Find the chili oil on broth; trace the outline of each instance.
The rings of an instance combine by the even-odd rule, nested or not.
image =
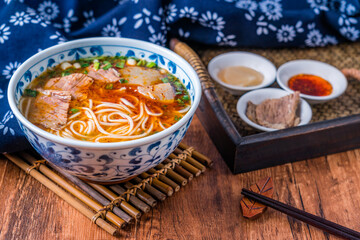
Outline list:
[[[140,67],[144,70],[150,69],[159,71],[161,78],[156,80],[152,85],[167,83],[171,84],[175,93],[174,101],[159,101],[143,95],[139,93],[138,89],[139,85],[130,84],[125,78],[113,83],[102,82],[94,80],[89,88],[87,98],[81,100],[72,98],[69,105],[66,125],[57,130],[45,127],[41,124],[33,123],[46,131],[62,137],[85,141],[98,142],[114,142],[127,141],[142,138],[154,134],[172,126],[184,116],[190,108],[191,104],[189,95],[183,84],[174,76],[164,69],[158,68],[155,63],[145,61],[139,59],[107,57],[104,59],[92,59],[88,61],[81,59],[77,61],[69,62],[72,66],[76,63],[82,64],[80,68],[70,67],[62,70],[61,63],[52,69],[49,69],[31,82],[26,90],[37,91],[43,88],[50,79],[76,73],[80,73],[87,74],[87,68],[97,61],[103,66],[105,61],[117,70],[124,68]],[[28,118],[29,106],[31,106],[38,96],[26,96],[21,97],[20,108],[25,117]],[[123,63],[125,59],[125,64],[119,65],[119,61]]]

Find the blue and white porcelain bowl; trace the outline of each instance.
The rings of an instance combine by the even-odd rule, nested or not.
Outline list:
[[[162,162],[177,146],[183,138],[190,124],[201,97],[201,86],[197,75],[193,68],[182,58],[173,52],[157,45],[142,41],[124,38],[100,38],[89,38],[72,41],[48,48],[31,57],[19,67],[10,80],[8,91],[8,100],[11,108],[27,138],[33,147],[47,160],[70,173],[81,178],[95,182],[109,183],[122,181],[142,173]],[[140,139],[115,143],[96,143],[67,139],[51,134],[34,125],[25,118],[19,110],[18,105],[21,96],[25,88],[31,81],[48,68],[63,62],[81,58],[102,55],[113,56],[120,55],[133,56],[156,62],[161,68],[165,68],[176,76],[184,83],[191,97],[192,105],[189,111],[182,119],[172,126],[156,134]]]

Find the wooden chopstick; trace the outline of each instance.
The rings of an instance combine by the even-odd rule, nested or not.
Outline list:
[[[245,196],[260,203],[277,210],[288,215],[325,231],[334,235],[347,239],[360,239],[360,232],[355,231],[325,219],[306,212],[302,210],[298,209],[275,200],[243,188],[241,193]]]

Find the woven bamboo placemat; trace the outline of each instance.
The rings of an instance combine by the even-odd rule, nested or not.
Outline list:
[[[273,62],[277,68],[284,63],[292,60],[301,59],[310,59],[317,60],[331,64],[339,69],[346,68],[353,68],[360,69],[360,43],[347,43],[338,45],[319,48],[263,49],[235,48],[225,48],[201,50],[199,52],[203,62],[206,66],[211,59],[220,54],[233,51],[246,51],[255,53],[263,56]],[[358,114],[360,113],[360,82],[350,78],[348,87],[345,93],[338,98],[323,104],[312,105],[313,117],[312,122],[322,121]],[[258,131],[249,126],[241,120],[236,111],[236,106],[239,96],[235,96],[228,93],[218,84],[214,81],[217,94],[225,109],[241,135],[246,136],[258,133]],[[275,82],[271,87],[279,87]]]
[[[114,236],[121,236],[123,229],[126,225],[135,224],[139,221],[142,215],[147,213],[160,202],[165,200],[190,182],[195,177],[199,176],[206,171],[206,169],[212,165],[212,161],[201,153],[181,142],[180,145],[160,164],[128,181],[119,184],[109,185],[102,185],[83,181],[76,177],[69,174],[47,162],[34,152],[30,151],[3,155],[7,158],[67,202],[100,227]]]

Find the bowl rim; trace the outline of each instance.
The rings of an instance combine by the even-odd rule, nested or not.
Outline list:
[[[199,104],[201,97],[201,86],[200,81],[195,71],[189,63],[176,53],[164,47],[151,43],[140,40],[128,38],[98,37],[92,37],[90,38],[84,38],[70,41],[47,48],[37,53],[26,60],[13,74],[9,82],[7,96],[10,108],[19,122],[35,133],[44,138],[57,143],[88,149],[124,149],[143,145],[158,141],[173,133],[189,121],[193,116]],[[90,142],[64,138],[50,133],[38,127],[25,118],[19,110],[15,101],[15,92],[16,86],[25,71],[32,66],[34,61],[40,58],[46,58],[53,54],[54,52],[65,51],[76,45],[76,47],[82,47],[80,45],[92,44],[100,46],[102,45],[106,45],[107,43],[116,45],[117,44],[126,46],[131,48],[133,43],[142,47],[140,48],[148,49],[160,55],[167,55],[167,58],[176,63],[177,66],[181,65],[184,71],[188,76],[194,87],[194,100],[189,110],[182,119],[170,127],[158,133],[138,139],[128,141],[108,143],[104,143]]]
[[[280,66],[277,71],[276,76],[276,80],[279,86],[284,90],[290,92],[294,92],[293,90],[289,88],[286,84],[289,80],[289,79],[284,82],[280,79],[280,73],[290,65],[297,64],[302,64],[306,63],[319,64],[329,68],[339,73],[342,77],[336,80],[340,82],[340,88],[339,86],[340,91],[336,94],[331,94],[327,96],[313,96],[301,93],[300,92],[300,97],[303,98],[310,100],[319,101],[326,101],[334,99],[340,96],[346,91],[348,84],[347,78],[344,75],[339,69],[332,65],[321,61],[310,59],[296,59],[298,60],[293,60],[285,63]],[[334,84],[331,84],[333,87],[334,88]]]
[[[224,87],[232,90],[245,91],[250,91],[252,90],[264,88],[269,86],[275,82],[277,69],[275,65],[268,59],[258,54],[252,53],[253,52],[239,51],[232,51],[234,52],[229,52],[220,54],[216,56],[209,61],[207,69],[212,79]],[[218,79],[218,77],[213,74],[213,68],[215,63],[213,62],[219,61],[219,59],[233,56],[234,55],[250,55],[258,58],[259,60],[264,62],[268,64],[272,67],[272,76],[269,77],[270,80],[254,86],[244,87],[228,84]]]
[[[287,95],[292,94],[292,93],[280,88],[262,88],[264,89],[259,89],[252,91],[246,93],[240,97],[237,103],[236,108],[237,112],[239,116],[244,122],[252,127],[265,132],[270,132],[274,131],[287,130],[285,129],[277,129],[266,127],[263,126],[253,122],[246,115],[246,108],[245,111],[240,111],[244,109],[240,109],[240,105],[243,101],[245,97],[249,95],[254,94],[254,92],[263,91],[275,91],[285,93],[287,93]],[[307,124],[311,121],[312,117],[312,109],[309,103],[304,99],[300,98],[300,104],[306,106],[305,112],[306,110],[309,114],[309,120],[302,123],[301,122],[301,118],[299,125],[293,127],[295,127],[302,126]]]

